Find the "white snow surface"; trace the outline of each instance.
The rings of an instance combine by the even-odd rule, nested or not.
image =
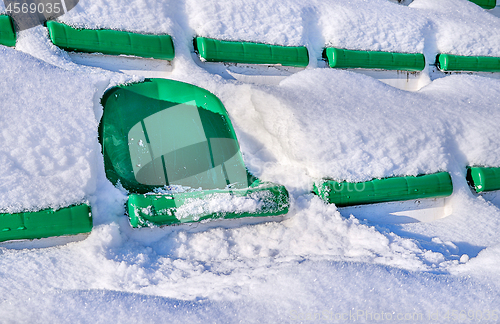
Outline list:
[[[93,101],[96,79],[91,75],[66,71],[40,61],[26,54],[2,46],[0,58],[1,74],[2,74],[0,104],[2,106],[0,160],[1,167],[0,206],[1,212],[17,212],[48,207],[62,207],[82,201],[96,190],[95,177],[96,161],[99,150],[95,129],[98,123],[93,112]]]
[[[358,73],[310,67],[273,86],[243,84],[208,72],[196,64],[191,56],[193,35],[291,45],[307,45],[318,58],[324,45],[361,49],[425,52],[427,60],[441,50],[459,55],[500,55],[499,19],[466,0],[415,0],[408,7],[381,0],[322,1],[225,1],[81,0],[77,7],[59,19],[72,25],[172,34],[177,49],[171,78],[207,88],[222,100],[233,122],[248,169],[261,179],[286,185],[291,197],[290,211],[283,221],[271,218],[256,226],[245,219],[160,228],[130,229],[124,208],[127,194],[106,180],[97,129],[102,110],[99,99],[107,87],[141,78],[75,64],[68,55],[51,44],[43,26],[20,32],[16,50],[0,46],[1,92],[0,211],[7,212],[65,206],[86,201],[91,203],[95,228],[85,240],[52,247],[40,241],[0,244],[0,320],[6,323],[118,322],[123,323],[207,323],[392,322],[411,316],[406,322],[427,323],[457,322],[454,311],[465,314],[461,322],[499,322],[500,313],[500,236],[500,195],[493,193],[480,196],[472,194],[465,180],[466,165],[500,166],[500,81],[474,75],[454,75],[437,79],[416,93],[405,92]],[[313,181],[325,177],[353,181],[397,175],[412,175],[449,170],[454,182],[454,195],[449,199],[452,215],[430,223],[380,224],[339,213],[335,205],[327,205],[310,193]]]

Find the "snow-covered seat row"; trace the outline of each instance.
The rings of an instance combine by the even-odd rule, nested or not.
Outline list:
[[[197,37],[195,41],[195,47],[202,59],[209,62],[245,63],[250,64],[277,64],[293,66],[308,66],[308,56],[306,47],[291,47],[242,42],[221,41],[202,37]],[[422,71],[425,67],[425,56],[421,53],[405,53],[374,51],[352,50],[329,47],[324,50],[323,55],[331,68],[393,70],[415,72]],[[439,54],[436,58],[436,63],[441,71],[499,72],[500,72],[500,57],[470,56],[462,56],[447,54]]]
[[[48,209],[37,211],[29,211],[17,213],[0,213],[0,242],[12,240],[31,239],[37,239],[50,237],[88,233],[92,230],[93,225],[90,207],[85,204],[81,204],[56,210]],[[6,15],[0,15],[0,44],[12,47],[16,45],[16,35],[11,17]]]
[[[477,193],[483,192],[490,191],[500,190],[500,168],[496,167],[469,167],[467,171],[467,179],[474,188]]]
[[[401,53],[387,52],[350,50],[334,48],[330,47],[325,49],[324,54],[328,61],[330,67],[335,68],[351,68],[374,69],[391,70],[414,71],[420,71],[424,69],[425,65],[425,59],[423,54],[417,53]],[[439,69],[444,72],[451,71],[484,72],[500,72],[500,57],[478,56],[463,56],[447,54],[438,54],[436,57],[436,63]]]
[[[3,45],[12,47],[15,46],[16,42],[16,35],[11,17],[6,15],[0,15],[0,44]]]
[[[65,50],[88,53],[100,53],[112,55],[132,55],[140,57],[168,60],[172,60],[175,55],[174,46],[170,35],[150,35],[121,31],[105,29],[100,30],[86,29],[77,29],[67,25],[54,21],[48,21],[46,23],[51,41],[57,46]]]
[[[234,218],[250,216],[264,216],[287,214],[289,202],[288,193],[285,187],[261,181],[248,173],[243,161],[236,136],[225,108],[217,97],[208,91],[192,85],[176,81],[163,79],[148,79],[141,83],[118,86],[108,90],[101,100],[104,110],[99,130],[107,178],[114,184],[119,184],[130,192],[127,207],[132,227],[193,222],[209,218]]]
[[[440,70],[444,72],[449,71],[459,71],[482,72],[500,72],[500,57],[474,56],[462,56],[447,54],[439,54],[436,58],[436,62]]]
[[[8,214],[9,213],[0,214],[0,242],[11,240],[32,239],[37,239],[55,236],[72,235],[84,233],[89,233],[92,229],[92,218],[90,208],[87,204],[82,204],[56,210],[49,209],[33,212],[28,212]]]
[[[468,0],[480,6],[485,9],[493,9],[496,5],[496,0]]]
[[[452,181],[448,172],[440,172],[439,173],[417,176],[396,177],[381,179],[375,179],[370,181],[357,183],[343,182],[339,182],[332,180],[324,180],[314,185],[313,192],[325,201],[329,203],[333,203],[340,207],[358,205],[379,203],[386,202],[411,200],[425,198],[440,198],[450,196],[453,191]]]
[[[297,47],[281,46],[247,42],[222,41],[198,36],[195,40],[195,49],[203,60],[210,62],[221,62],[255,64],[280,64],[284,66],[289,66],[304,67],[308,65],[309,60],[307,48],[302,46]],[[394,70],[417,71],[423,70],[425,66],[425,59],[423,54],[417,53],[402,53],[371,51],[357,51],[330,47],[325,49],[324,54],[332,68],[356,68],[375,69]]]
[[[172,38],[168,35],[146,35],[114,30],[103,30],[77,29],[55,21],[48,21],[47,26],[51,40],[56,45],[66,50],[87,53],[99,53],[115,55],[130,55],[168,60],[173,60],[175,53]],[[220,62],[254,64],[279,64],[284,66],[303,67],[308,66],[309,58],[307,48],[303,46],[283,46],[246,42],[223,41],[204,37],[197,37],[194,41],[195,49],[203,60],[210,62]],[[324,50],[324,56],[331,68],[352,68],[390,70],[417,72],[423,70],[425,66],[425,59],[422,53],[405,53],[353,50],[329,47]],[[439,54],[436,58],[436,63],[441,71],[500,72],[500,58],[496,57],[472,56],[462,56],[447,54]],[[12,28],[12,23],[9,16],[1,16],[0,23],[0,40],[11,46],[15,45],[15,34]]]

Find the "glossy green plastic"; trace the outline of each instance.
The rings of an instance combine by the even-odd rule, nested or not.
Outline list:
[[[201,58],[209,62],[225,62],[234,63],[257,64],[280,64],[284,66],[307,67],[309,60],[307,48],[302,46],[298,47],[271,45],[267,44],[246,42],[224,41],[202,37],[195,38],[195,48],[198,52]]]
[[[436,60],[438,67],[442,71],[462,71],[485,72],[500,72],[500,57],[471,56],[462,56],[447,54],[437,54]]]
[[[16,35],[12,21],[11,17],[6,15],[0,15],[0,44],[3,45],[13,47],[16,45]]]
[[[112,55],[131,55],[141,57],[168,60],[173,60],[175,54],[172,39],[169,35],[150,35],[104,29],[100,30],[84,29],[77,29],[55,21],[48,21],[47,24],[51,41],[57,46],[65,50],[70,51],[89,53],[100,53]]]
[[[214,219],[223,218],[227,219],[247,217],[264,216],[276,216],[288,213],[289,201],[288,193],[284,186],[281,186],[270,183],[260,183],[258,180],[248,188],[244,189],[223,189],[205,190],[168,194],[133,194],[129,196],[127,207],[132,227],[141,227],[155,225],[169,225],[202,221],[208,219]],[[230,197],[250,197],[253,199],[259,199],[262,203],[262,208],[248,211],[242,210],[225,210],[224,208],[214,211],[206,208],[195,214],[189,214],[178,212],[179,208],[186,204],[219,199],[226,199]]]
[[[330,47],[325,49],[324,54],[328,61],[330,67],[335,68],[352,68],[375,69],[392,70],[415,71],[420,71],[424,69],[425,65],[425,59],[423,54],[417,53],[403,53],[387,52],[350,50]]]
[[[476,4],[485,9],[493,9],[496,5],[496,0],[468,0]]]
[[[226,110],[218,98],[208,91],[192,85],[176,81],[163,79],[146,79],[145,82],[114,87],[106,92],[101,101],[104,111],[99,130],[103,151],[106,176],[115,185],[119,184],[135,195],[130,196],[128,205],[132,226],[160,225],[191,221],[198,219],[223,217],[229,218],[244,214],[238,210],[221,214],[203,215],[203,211],[194,215],[188,215],[181,220],[165,220],[162,210],[167,209],[154,207],[159,204],[176,202],[170,208],[177,208],[193,197],[202,199],[209,198],[214,194],[228,193],[233,196],[244,196],[259,202],[261,208],[244,216],[263,216],[284,214],[288,205],[288,194],[284,187],[268,183],[261,184],[259,180],[247,172],[235,133]],[[172,195],[167,193],[150,195],[158,190],[178,192]]]
[[[476,192],[480,193],[481,192],[489,191],[500,190],[500,168],[496,167],[469,167],[467,171],[467,178],[470,183],[474,186]]]
[[[78,205],[65,208],[55,211],[50,209],[34,212],[30,212],[11,214],[0,214],[0,242],[11,240],[30,239],[37,239],[55,236],[72,235],[91,232],[92,228],[92,218],[90,208],[87,204]]]
[[[380,179],[375,179],[370,181],[357,183],[339,182],[331,180],[327,180],[319,184],[314,186],[314,192],[324,200],[329,203],[333,203],[340,207],[357,205],[378,203],[394,201],[401,201],[426,198],[437,198],[446,197],[452,194],[453,190],[452,181],[448,172],[440,172],[435,174],[423,175],[415,177],[411,176]]]

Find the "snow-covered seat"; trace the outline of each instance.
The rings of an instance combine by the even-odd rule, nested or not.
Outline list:
[[[302,71],[309,63],[309,55],[306,46],[285,46],[243,41],[232,41],[220,40],[203,37],[196,37],[194,40],[194,49],[197,54],[193,54],[193,58],[197,64],[212,73],[218,74],[227,79],[236,80],[243,82],[261,84],[277,84],[292,74]]]
[[[485,167],[473,166],[467,168],[467,179],[469,183],[474,188],[477,193],[491,191],[500,190],[500,167]]]
[[[370,181],[357,183],[339,182],[332,180],[324,180],[314,186],[314,192],[329,203],[335,203],[338,207],[385,202],[392,201],[400,201],[424,198],[432,198],[445,197],[451,195],[453,188],[450,175],[446,172],[439,172],[439,173],[417,176],[396,177],[381,179],[375,179]]]
[[[107,178],[114,184],[120,184],[131,193],[127,205],[132,227],[193,222],[211,218],[236,218],[250,216],[265,216],[285,214],[288,210],[288,191],[282,186],[263,182],[249,174],[244,164],[237,140],[228,115],[220,100],[210,92],[190,84],[164,79],[148,79],[141,83],[118,86],[108,90],[101,100],[104,110],[100,126],[100,139],[102,144]]]

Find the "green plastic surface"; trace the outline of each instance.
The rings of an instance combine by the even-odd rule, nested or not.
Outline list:
[[[453,190],[452,182],[449,173],[445,172],[418,176],[397,177],[382,179],[375,179],[370,181],[357,183],[339,182],[331,180],[327,180],[319,184],[314,186],[314,192],[324,200],[329,203],[333,203],[340,207],[365,204],[369,204],[393,201],[400,201],[425,198],[436,198],[445,197],[451,195]]]
[[[468,181],[474,186],[476,192],[492,191],[496,190],[500,190],[500,168],[496,167],[468,167],[467,177]]]
[[[30,212],[11,214],[0,214],[0,242],[11,240],[30,239],[37,239],[55,236],[72,235],[91,232],[92,228],[92,220],[90,207],[84,204],[63,208],[56,211],[49,209],[36,212]]]
[[[226,41],[217,40],[198,36],[195,40],[195,47],[201,58],[209,62],[226,62],[235,63],[258,64],[279,64],[286,66],[307,67],[309,60],[307,48],[302,46],[298,47],[271,45],[259,43],[244,42]]]
[[[493,9],[496,5],[496,0],[468,0],[480,6],[485,9]]]
[[[16,45],[16,35],[12,21],[11,17],[6,15],[0,15],[0,44],[3,45],[13,47]]]
[[[141,227],[155,225],[169,225],[202,221],[208,219],[214,219],[223,218],[228,219],[254,216],[274,216],[288,213],[289,201],[288,193],[284,186],[280,186],[270,183],[265,183],[261,184],[257,180],[255,184],[246,189],[224,190],[219,189],[187,192],[171,194],[149,194],[145,195],[135,194],[130,195],[127,203],[128,213],[130,217],[130,222],[133,227]],[[227,199],[229,195],[236,197],[251,197],[256,198],[263,202],[262,208],[254,211],[232,210],[226,211],[226,210],[214,212],[209,210],[204,210],[195,214],[180,215],[177,210],[187,203],[195,203],[199,200],[223,199]]]
[[[250,197],[256,197],[251,193],[256,190],[267,190],[271,200],[262,200],[265,206],[263,210],[271,210],[272,206],[288,204],[288,195],[284,187],[273,185],[259,185],[259,180],[249,174],[244,164],[237,140],[227,112],[219,99],[208,91],[192,85],[172,80],[158,79],[146,79],[145,82],[114,87],[106,92],[101,100],[104,110],[99,132],[103,150],[105,169],[108,179],[115,185],[119,183],[126,189],[135,194],[147,194],[162,188],[166,188],[200,190],[193,193],[175,194],[176,207],[180,206],[185,200],[193,195],[205,197],[213,193],[228,193]],[[133,226],[148,224],[165,224],[171,222],[154,220],[134,221],[134,217],[145,217],[148,213],[130,213]],[[139,196],[130,196],[129,208],[136,205]],[[257,212],[251,216],[268,216],[268,214]],[[283,208],[277,208],[275,214],[283,214]],[[227,213],[226,217],[231,217],[232,213]],[[140,208],[146,208],[142,202]],[[200,215],[192,215],[194,219]],[[237,211],[233,214],[241,214]]]
[[[328,61],[330,67],[335,68],[354,68],[375,69],[392,70],[415,71],[420,71],[424,69],[425,65],[425,59],[423,54],[417,53],[401,53],[372,51],[363,51],[342,49],[330,47],[325,49],[324,54]]]
[[[471,56],[462,56],[447,54],[437,54],[436,61],[440,70],[443,71],[463,71],[486,72],[500,72],[500,57]]]
[[[140,34],[122,31],[108,30],[76,29],[67,25],[59,23],[55,21],[47,21],[47,26],[51,41],[57,46],[68,51],[72,51],[90,53],[100,53],[112,55],[132,55],[140,57],[169,60],[173,59],[175,54],[172,39],[169,35],[150,35]]]

